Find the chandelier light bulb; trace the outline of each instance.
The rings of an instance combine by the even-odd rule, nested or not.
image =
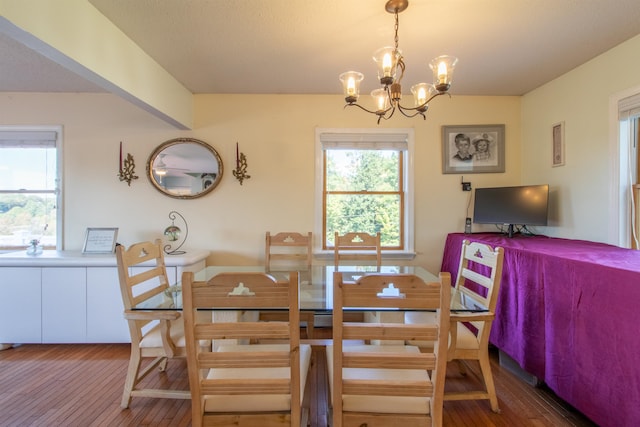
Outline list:
[[[355,81],[353,77],[349,77],[347,81],[347,95],[350,96],[355,96],[356,93],[355,88]]]
[[[391,76],[391,64],[392,66],[391,55],[388,53],[386,53],[383,58],[383,74],[386,78],[387,77]]]
[[[452,82],[452,75],[455,67],[458,61],[458,59],[454,57],[446,55],[442,55],[432,60],[429,64],[429,66],[432,70],[434,75],[435,87],[439,93],[448,91]]]
[[[359,90],[360,84],[364,77],[363,74],[355,71],[349,71],[340,75],[339,78],[343,85],[343,90],[345,95],[345,99],[347,103],[351,104],[357,102],[359,95]]]
[[[387,93],[385,89],[379,88],[371,92],[371,95],[374,99],[375,104],[376,108],[376,114],[384,114],[389,107],[389,98]]]
[[[421,86],[418,90],[417,95],[417,99],[418,105],[425,103],[427,98],[425,89],[422,87]]]
[[[378,77],[382,85],[389,85],[393,83],[396,77],[397,59],[402,54],[393,47],[384,47],[375,51],[373,55],[373,59],[378,68]]]
[[[423,83],[419,83],[411,87],[411,91],[414,97],[414,101],[415,107],[418,111],[423,113],[427,110],[428,106],[427,104],[429,101],[437,92],[435,88],[432,84]]]
[[[441,61],[438,65],[438,84],[442,84],[446,83],[447,74],[447,70],[446,63]]]

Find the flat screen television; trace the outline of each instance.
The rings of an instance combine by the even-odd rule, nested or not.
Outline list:
[[[511,238],[519,225],[526,230],[526,225],[547,225],[548,215],[548,201],[549,185],[539,185],[506,187],[484,188],[476,188],[475,193],[474,211],[473,222],[480,224],[500,224],[508,226],[508,233]]]

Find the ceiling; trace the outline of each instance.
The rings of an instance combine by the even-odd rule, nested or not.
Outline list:
[[[342,90],[337,76],[343,71],[356,70],[366,74],[360,92],[367,93],[377,87],[372,52],[380,47],[393,44],[394,17],[384,10],[384,0],[163,0],[88,0],[103,14],[192,93],[339,94]],[[453,95],[522,95],[640,33],[640,0],[411,0],[408,9],[399,15],[399,47],[403,52],[407,68],[402,91],[407,92],[412,84],[433,79],[426,63],[442,53],[459,57],[451,90]],[[106,90],[31,50],[7,35],[0,33],[0,91],[55,92],[102,92]]]

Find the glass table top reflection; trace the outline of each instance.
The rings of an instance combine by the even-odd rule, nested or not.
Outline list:
[[[362,265],[358,266],[313,265],[309,270],[299,270],[300,311],[331,312],[333,308],[333,273],[338,271],[343,273],[344,280],[353,281],[364,275],[374,273],[397,274],[413,274],[428,282],[438,281],[438,277],[420,266],[383,266],[379,269],[375,266]],[[271,275],[278,281],[289,281],[290,270],[266,270],[264,266],[210,266],[193,274],[195,281],[206,281],[223,272],[265,272]],[[182,304],[181,287],[180,282],[168,288],[163,294],[157,295],[143,302],[134,308],[134,310],[182,310]],[[456,291],[452,287],[451,312],[487,312],[487,308],[477,301],[462,293]]]

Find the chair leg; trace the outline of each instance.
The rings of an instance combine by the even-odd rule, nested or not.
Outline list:
[[[141,357],[139,349],[132,348],[130,358],[127,374],[125,381],[122,399],[121,402],[121,408],[125,409],[128,408],[131,402],[131,394],[138,380],[137,379],[140,368],[141,362]]]
[[[160,371],[162,372],[166,371],[166,369],[168,362],[168,357],[164,357],[160,363],[159,368]]]
[[[306,328],[307,338],[309,339],[313,339],[314,337],[314,313],[308,313],[305,317],[307,325]]]
[[[162,371],[166,367],[168,358],[161,356],[157,357],[151,362],[141,371],[142,356],[139,349],[134,347],[131,352],[131,355],[123,392],[121,403],[121,408],[125,409],[129,407],[133,395],[137,385],[157,366],[160,366]]]
[[[485,385],[490,402],[491,410],[496,413],[500,413],[496,392],[489,360],[488,354],[480,354],[479,362]]]

